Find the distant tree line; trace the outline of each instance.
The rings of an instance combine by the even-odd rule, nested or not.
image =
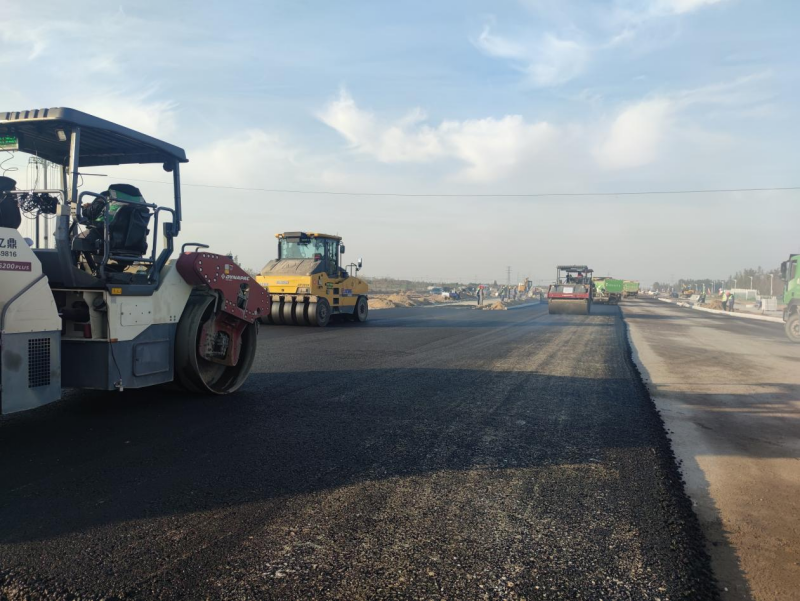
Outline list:
[[[726,289],[731,289],[735,287],[741,289],[750,289],[752,277],[752,287],[761,295],[769,295],[771,279],[772,279],[772,295],[780,295],[783,288],[783,283],[780,278],[780,268],[765,270],[759,267],[742,269],[724,279],[713,279],[681,278],[674,283],[654,282],[653,288],[657,290],[674,290],[680,292],[686,287],[691,288],[700,292],[704,286],[707,292],[711,290],[717,291],[721,288]]]

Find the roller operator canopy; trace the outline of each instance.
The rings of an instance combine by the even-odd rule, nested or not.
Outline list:
[[[70,134],[73,128],[80,127],[79,167],[130,164],[157,163],[173,164],[189,162],[183,149],[134,130],[74,109],[60,107],[19,111],[0,112],[0,149],[17,150],[43,158],[54,163],[66,166],[69,162]]]
[[[341,241],[343,239],[339,236],[320,233],[308,232],[285,232],[276,234],[276,238],[282,239],[287,238],[298,238],[302,239],[309,238],[325,238],[330,239],[337,240]]]
[[[568,271],[593,272],[593,270],[588,268],[588,266],[582,265],[561,265],[556,268],[562,271]]]

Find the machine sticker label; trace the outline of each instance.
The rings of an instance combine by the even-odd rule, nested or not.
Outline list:
[[[334,286],[332,282],[327,282],[326,284],[326,288],[331,289],[334,287]]]
[[[574,289],[574,287],[564,287],[562,290],[563,293],[573,293]]]
[[[347,297],[351,297],[353,294],[352,289],[343,289],[342,294],[342,296]]]
[[[32,266],[31,262],[7,261],[0,261],[0,270],[5,271],[9,271],[32,272]]]
[[[221,276],[223,280],[227,280],[230,281],[234,280],[241,281],[249,281],[249,276],[233,275],[231,275],[225,274]]]
[[[276,284],[277,283],[279,285],[288,285],[289,283],[289,281],[287,280],[277,280]]]
[[[9,249],[17,249],[17,240],[14,238],[0,238],[0,248]]]

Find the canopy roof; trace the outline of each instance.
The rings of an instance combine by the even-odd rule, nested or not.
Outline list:
[[[115,123],[69,108],[50,108],[21,111],[0,112],[0,138],[10,138],[3,141],[5,147],[16,138],[19,150],[61,165],[67,165],[69,161],[70,133],[73,127],[80,127],[79,167],[144,163],[189,162],[183,149]]]
[[[317,233],[311,232],[307,233],[303,232],[285,232],[283,233],[276,234],[277,239],[278,238],[325,238],[337,240],[343,240],[340,236]]]
[[[588,266],[582,265],[560,265],[556,268],[561,271],[565,271],[574,272],[572,271],[581,272],[593,272],[593,270],[588,268]]]

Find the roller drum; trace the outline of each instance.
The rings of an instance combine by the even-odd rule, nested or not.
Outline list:
[[[582,299],[549,299],[548,304],[548,314],[555,314],[589,315],[590,310],[590,301]]]

